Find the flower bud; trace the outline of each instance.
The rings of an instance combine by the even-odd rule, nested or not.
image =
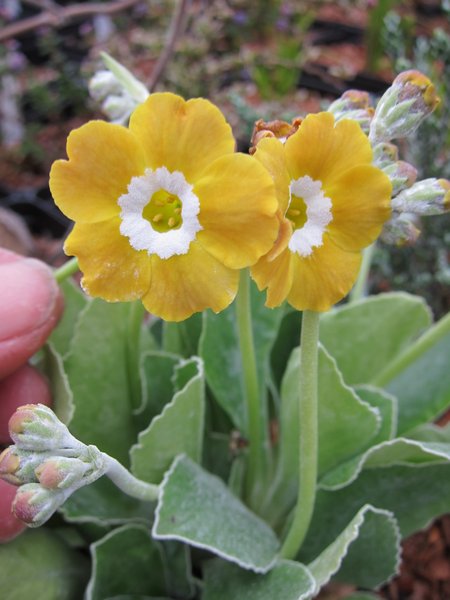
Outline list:
[[[392,199],[392,209],[399,213],[405,212],[412,213],[423,216],[438,215],[450,211],[450,181],[443,179],[438,179],[430,178],[416,183],[411,187],[404,190],[397,196]]]
[[[373,149],[373,161],[374,165],[381,169],[397,161],[399,156],[398,149],[396,145],[388,142],[384,142],[376,145]]]
[[[91,97],[98,101],[102,100],[111,94],[120,94],[122,87],[114,75],[109,70],[100,70],[90,80],[88,86]]]
[[[83,461],[77,458],[70,458],[55,456],[43,461],[35,470],[35,474],[40,484],[44,487],[50,489],[65,489],[71,487],[75,484],[79,484],[87,472],[92,469],[90,464]]]
[[[117,124],[121,124],[125,123],[136,106],[136,103],[127,95],[109,95],[104,101],[101,106],[102,110],[111,121]]]
[[[51,409],[41,404],[28,404],[18,408],[9,420],[9,428],[10,436],[20,450],[25,450],[42,451],[59,449],[64,448],[79,448],[84,446],[72,436],[65,425],[61,423]]]
[[[30,451],[20,449],[13,445],[0,453],[0,477],[4,480],[14,485],[21,485],[26,483],[37,482],[35,470],[43,460],[42,455],[45,453],[37,453]]]
[[[328,111],[332,113],[335,118],[335,123],[343,119],[351,119],[357,121],[365,133],[369,133],[370,124],[374,114],[374,110],[369,104],[369,93],[357,90],[347,90],[341,97],[336,100],[329,106]]]
[[[251,141],[251,146],[249,151],[250,155],[255,153],[258,142],[267,137],[275,137],[284,143],[289,137],[297,131],[301,124],[302,120],[300,117],[296,117],[289,123],[281,120],[277,120],[266,122],[261,119],[256,122],[253,131]]]
[[[62,491],[56,491],[47,489],[36,483],[30,483],[19,487],[12,505],[12,511],[16,517],[31,527],[38,527],[45,523],[65,501],[69,494]]]
[[[417,240],[420,234],[420,230],[416,226],[415,222],[416,216],[408,213],[401,213],[393,216],[384,226],[380,237],[382,241],[388,244],[398,246],[413,245]]]
[[[418,71],[410,70],[399,74],[395,79],[391,87],[387,90],[378,103],[370,128],[370,139],[373,144],[397,138],[406,136],[415,131],[425,117],[435,109],[439,102],[434,86],[428,78]]]
[[[397,161],[382,168],[383,172],[388,176],[392,184],[392,196],[395,196],[403,190],[412,186],[415,182],[417,178],[417,169],[410,164],[404,161]]]

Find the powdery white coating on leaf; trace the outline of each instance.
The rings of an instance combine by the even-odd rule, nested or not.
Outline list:
[[[254,514],[237,499],[219,478],[208,473],[185,456],[185,454],[177,457],[165,475],[161,486],[152,534],[155,539],[166,539],[182,541],[195,547],[207,550],[246,569],[259,573],[264,573],[270,570],[276,561],[276,555],[279,549],[279,543],[274,533],[267,524]]]
[[[323,191],[321,182],[313,180],[310,176],[304,176],[290,182],[290,198],[294,195],[302,198],[306,205],[306,213],[307,219],[303,227],[294,231],[289,242],[289,249],[303,257],[311,255],[314,247],[320,247],[323,243],[323,236],[327,226],[332,220],[331,208],[332,204],[330,199],[325,196]]]
[[[175,255],[182,255],[187,253],[191,242],[195,240],[197,234],[202,228],[198,219],[200,204],[198,197],[193,193],[193,186],[187,182],[183,174],[179,171],[169,172],[166,167],[161,167],[154,170],[146,169],[144,175],[132,178],[128,187],[128,192],[119,198],[118,203],[122,210],[120,216],[122,220],[120,227],[121,234],[128,238],[132,247],[136,250],[146,250],[149,255],[156,254],[162,259],[167,259]],[[179,197],[182,204],[181,212],[182,224],[180,228],[163,232],[159,232],[154,229],[148,220],[143,217],[143,210],[154,194],[160,190],[164,190]]]

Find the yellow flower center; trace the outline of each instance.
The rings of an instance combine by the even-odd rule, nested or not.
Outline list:
[[[290,203],[288,209],[286,213],[286,218],[291,221],[293,225],[295,230],[302,228],[305,224],[307,220],[307,206],[303,198],[299,196],[292,194]]]
[[[182,210],[182,202],[178,196],[163,189],[161,189],[153,194],[149,202],[144,208],[142,212],[142,217],[149,222],[154,230],[160,233],[164,233],[170,230],[180,229],[183,221],[181,216]]]
[[[120,217],[120,233],[128,238],[132,247],[138,251],[145,250],[150,255],[155,254],[162,259],[168,259],[173,256],[187,254],[190,245],[196,238],[197,234],[202,228],[198,218],[200,210],[200,201],[193,191],[193,186],[187,182],[183,174],[177,171],[170,172],[166,167],[160,167],[154,170],[147,169],[144,175],[132,178],[128,186],[127,192],[118,199],[118,203],[121,208]]]

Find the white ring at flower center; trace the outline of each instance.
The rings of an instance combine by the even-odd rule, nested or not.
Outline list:
[[[191,242],[195,240],[197,232],[203,229],[197,217],[200,210],[199,198],[193,193],[193,186],[187,182],[183,174],[179,171],[169,172],[166,167],[161,167],[154,170],[146,169],[144,175],[132,178],[128,186],[128,192],[118,198],[118,203],[122,209],[120,216],[122,220],[120,227],[120,233],[128,238],[132,247],[136,250],[146,250],[149,255],[156,254],[162,259],[167,259],[175,255],[187,254]],[[155,230],[147,219],[143,217],[143,210],[150,201],[153,195],[160,190],[164,190],[178,197],[182,203],[181,214],[182,223],[181,227],[165,232],[159,232]]]
[[[302,198],[306,205],[306,222],[302,227],[294,231],[290,239],[288,246],[292,253],[296,253],[303,257],[311,256],[314,247],[320,247],[323,243],[323,236],[327,226],[332,220],[332,215],[331,211],[332,203],[330,199],[324,195],[321,182],[308,176],[304,176],[295,180],[291,180],[290,187],[290,198],[294,195]]]

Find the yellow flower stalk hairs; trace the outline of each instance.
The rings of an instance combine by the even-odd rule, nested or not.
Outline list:
[[[76,223],[65,244],[65,253],[77,256],[83,276],[82,285],[89,294],[110,301],[128,301],[140,298],[148,311],[167,320],[178,321],[206,308],[221,312],[234,298],[238,288],[239,269],[252,265],[272,247],[278,231],[277,204],[272,178],[262,165],[249,156],[234,152],[235,143],[229,126],[218,108],[205,99],[185,100],[171,93],[157,93],[152,95],[132,113],[129,128],[100,121],[90,122],[70,134],[67,145],[68,160],[57,160],[51,168],[50,186],[55,202],[64,213]]]
[[[279,205],[280,233],[274,248],[252,268],[252,275],[260,289],[267,289],[267,305],[272,308],[286,300],[298,310],[325,311],[347,295],[356,280],[360,265],[362,249],[372,243],[379,235],[383,225],[390,215],[391,184],[387,176],[372,164],[372,151],[368,139],[356,121],[345,119],[335,124],[333,115],[325,112],[306,116],[298,130],[284,144],[274,137],[268,137],[261,140],[254,155],[271,173],[274,179]]]

